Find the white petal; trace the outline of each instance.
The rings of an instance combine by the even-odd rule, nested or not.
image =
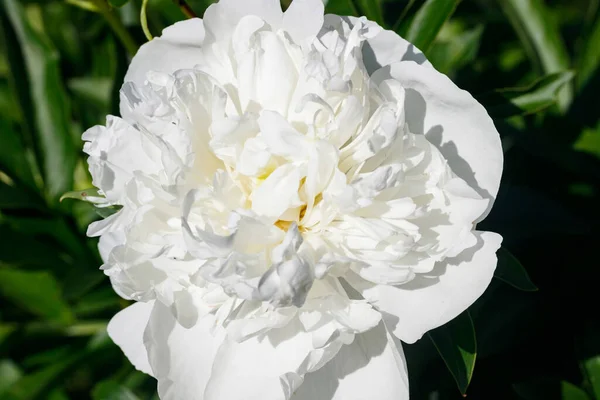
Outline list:
[[[396,336],[407,343],[412,343],[421,338],[423,334],[450,321],[464,311],[485,291],[493,276],[497,261],[496,252],[500,246],[502,239],[500,235],[489,232],[475,232],[479,242],[473,247],[465,250],[456,257],[439,262],[431,273],[432,277],[417,276],[413,281],[401,286],[390,286],[380,285],[361,290],[363,296],[383,313],[387,324]]]
[[[147,72],[156,71],[171,74],[177,70],[191,68],[201,61],[202,55],[200,50],[205,34],[203,20],[195,18],[178,22],[162,31],[162,35],[141,46],[137,53],[133,58],[130,64],[124,80],[126,82],[131,81],[141,86],[145,81]]]
[[[276,219],[288,209],[301,205],[298,195],[298,189],[303,175],[300,166],[291,163],[278,167],[252,194],[252,210],[262,216],[272,217]]]
[[[401,37],[391,30],[383,30],[374,37],[367,40],[363,47],[363,59],[368,72],[371,73],[382,67],[401,61],[412,61],[420,65],[428,67],[432,67],[422,52],[415,46]]]
[[[302,326],[297,319],[282,328],[269,330],[263,337],[256,336],[239,343],[230,340],[223,343],[216,357],[211,377],[205,392],[205,400],[286,400],[301,381],[301,377],[309,370],[314,369],[320,362],[333,356],[341,344],[335,342],[329,345],[334,348],[320,349],[314,349],[312,335],[303,331]]]
[[[430,142],[437,146],[448,162],[453,172],[464,180],[483,197],[491,200],[486,213],[479,220],[483,219],[491,207],[499,188],[503,164],[503,154],[499,135],[492,120],[484,108],[467,92],[458,88],[448,77],[431,68],[426,68],[411,62],[400,62],[381,69],[374,73],[372,77],[376,82],[380,82],[390,76],[400,81],[406,90],[405,110],[407,122],[412,133],[425,134]]]
[[[284,14],[282,24],[282,28],[287,31],[296,43],[300,44],[303,40],[310,39],[316,36],[323,24],[324,16],[324,5],[322,0],[294,0]]]
[[[146,350],[143,340],[144,330],[147,326],[154,303],[154,300],[146,303],[141,302],[137,302],[131,305],[114,316],[110,321],[107,328],[108,333],[111,338],[122,350],[135,368],[149,375],[153,375]]]
[[[303,160],[307,157],[308,147],[308,142],[305,136],[299,132],[280,114],[276,112],[264,110],[258,119],[258,123],[261,130],[261,134],[264,141],[267,146],[272,153],[293,160]]]
[[[214,315],[207,315],[191,329],[185,329],[177,322],[168,308],[157,301],[151,314],[149,323],[144,335],[144,343],[148,352],[148,358],[154,374],[158,381],[158,390],[161,400],[202,400],[205,387],[209,378],[215,355],[224,336],[220,329],[215,329],[215,333],[210,332],[216,321]]]
[[[352,344],[343,346],[337,355],[321,369],[306,375],[304,381],[291,400],[405,400],[409,400],[408,379],[406,364],[400,342],[387,333],[383,323],[375,328],[356,336]]]
[[[114,116],[107,116],[106,126],[96,126],[87,130],[82,137],[85,141],[84,150],[89,155],[88,162],[93,184],[104,192],[108,200],[119,203],[126,189],[126,185],[133,176],[134,172],[141,171],[147,175],[155,174],[162,170],[160,150],[141,132],[122,119]]]
[[[217,41],[224,41],[228,40],[233,32],[234,28],[243,17],[249,15],[254,15],[259,17],[271,25],[275,31],[279,26],[283,15],[279,0],[246,0],[242,1],[236,0],[222,0],[208,7],[204,15],[207,31],[211,36],[210,40]]]

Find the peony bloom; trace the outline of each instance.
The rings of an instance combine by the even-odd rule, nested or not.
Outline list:
[[[104,269],[118,295],[137,302],[113,317],[107,331],[137,368],[157,378],[160,399],[185,400],[395,400],[408,398],[408,378],[400,340],[410,343],[460,314],[482,294],[492,278],[501,236],[473,228],[489,211],[498,190],[502,168],[502,154],[498,132],[483,107],[430,65],[421,52],[404,39],[366,19],[324,14],[321,0],[295,0],[284,14],[278,0],[222,0],[208,8],[203,19],[190,19],[167,28],[161,36],[142,46],[129,67],[121,92],[120,117],[108,116],[106,126],[91,127],[83,136],[93,181],[110,205],[121,205],[119,212],[89,226],[88,235],[99,236]]]

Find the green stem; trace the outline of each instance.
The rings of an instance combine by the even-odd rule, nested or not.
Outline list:
[[[148,0],[143,0],[142,2],[140,14],[140,18],[142,29],[148,41],[152,41],[153,37],[148,27],[148,24],[146,11]]]
[[[92,0],[93,2],[98,8],[115,34],[121,42],[131,57],[135,55],[139,47],[138,45],[120,19],[114,12],[111,7],[107,4],[106,0]]]

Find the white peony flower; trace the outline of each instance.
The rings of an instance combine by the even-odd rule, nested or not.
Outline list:
[[[139,50],[128,70],[121,93],[121,118],[108,116],[106,126],[93,127],[83,135],[93,181],[111,204],[123,206],[116,214],[89,226],[89,236],[99,236],[104,270],[119,295],[138,302],[114,316],[108,332],[138,369],[156,377],[161,399],[246,400],[395,400],[408,398],[408,379],[400,339],[410,343],[461,313],[481,295],[492,278],[501,236],[473,228],[488,212],[498,191],[503,160],[498,132],[483,106],[431,66],[420,51],[400,37],[365,19],[324,14],[321,0],[295,0],[284,14],[278,0],[224,0],[210,6],[203,17],[174,24]]]

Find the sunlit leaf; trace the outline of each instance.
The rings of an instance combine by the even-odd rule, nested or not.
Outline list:
[[[569,56],[558,29],[543,0],[498,0],[514,29],[520,38],[531,59],[538,68],[540,74],[551,74],[570,69],[570,61]],[[562,110],[566,110],[572,99],[572,88],[566,84],[559,93],[559,104]]]
[[[484,27],[479,26],[473,29],[468,30],[458,35],[454,35],[447,40],[441,41],[436,41],[432,46],[429,52],[428,57],[429,61],[441,72],[448,74],[472,62],[476,57]]]
[[[494,276],[499,279],[518,289],[525,291],[538,291],[537,287],[531,282],[527,272],[520,262],[505,248],[502,247],[498,250],[497,255],[498,261]]]
[[[456,382],[461,393],[465,394],[469,385],[473,372],[475,364],[477,349],[474,326],[468,311],[466,311],[448,323],[432,331],[428,334],[436,348]]]
[[[430,47],[444,24],[454,12],[460,0],[427,0],[417,12],[409,27],[405,38],[410,42],[427,54]]]
[[[13,361],[8,359],[3,359],[5,360],[0,360],[0,396],[13,384],[21,378],[22,372],[18,365],[16,365]]]
[[[98,189],[94,188],[90,188],[83,190],[66,192],[60,197],[60,201],[67,199],[74,199],[87,202],[94,204],[101,204],[106,203],[106,199],[103,195],[99,193]]]
[[[383,26],[385,26],[383,19],[381,4],[381,0],[350,0],[355,2],[358,7],[360,14],[366,16],[368,19],[376,22]]]
[[[486,108],[491,116],[498,119],[506,118],[518,115],[524,115],[538,112],[551,106],[557,102],[559,90],[574,78],[574,73],[571,71],[565,71],[546,76],[535,81],[529,86],[518,88],[508,88],[496,90],[495,92],[481,96],[479,99]]]

